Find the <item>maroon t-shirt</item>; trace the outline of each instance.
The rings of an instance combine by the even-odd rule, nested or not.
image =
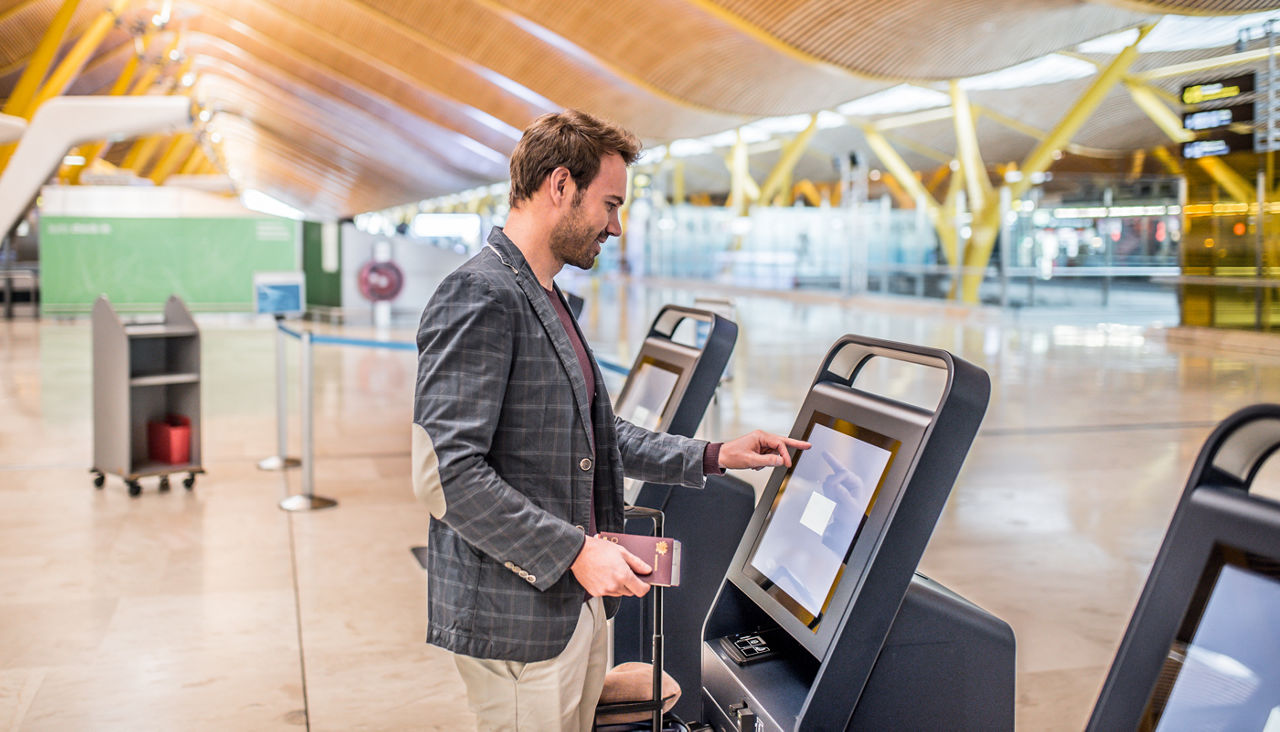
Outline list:
[[[590,416],[595,394],[595,379],[588,353],[574,325],[572,315],[568,310],[562,298],[553,291],[544,289],[554,309],[557,314],[575,352],[585,380],[588,397],[588,421]],[[597,532],[594,498],[594,492],[592,492],[589,517],[588,536],[594,536]],[[587,427],[589,435],[594,435],[593,427],[589,420]],[[594,439],[591,444],[594,450]]]

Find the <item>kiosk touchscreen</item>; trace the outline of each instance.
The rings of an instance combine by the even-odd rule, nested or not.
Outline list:
[[[1009,729],[1013,718],[1014,641],[1008,626],[942,586],[914,572],[985,412],[990,386],[986,372],[943,351],[847,335],[830,349],[790,434],[813,445],[797,455],[790,468],[776,468],[734,556],[704,626],[701,661],[703,719],[718,730],[883,729]],[[883,358],[896,368],[923,366],[946,370],[946,383],[935,410],[912,406],[854,386],[860,369],[872,358]]]
[[[1089,729],[1190,730],[1280,730],[1280,503],[1248,493],[1260,464],[1280,445],[1280,405],[1258,405],[1233,414],[1218,427],[1201,452],[1090,720]]]

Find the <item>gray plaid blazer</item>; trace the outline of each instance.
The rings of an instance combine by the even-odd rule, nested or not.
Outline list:
[[[623,475],[646,481],[702,487],[704,441],[647,431],[615,416],[598,367],[592,359],[596,387],[589,420],[585,380],[576,354],[552,305],[517,247],[495,226],[484,249],[443,281],[423,312],[417,338],[419,359],[414,408],[413,469],[414,491],[430,510],[428,578],[428,642],[471,657],[530,662],[555,657],[565,648],[574,630],[586,593],[568,569],[583,544],[593,494],[599,531],[623,530]],[[606,598],[611,615],[618,601]]]

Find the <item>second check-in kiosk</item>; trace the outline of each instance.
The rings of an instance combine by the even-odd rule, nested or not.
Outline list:
[[[719,730],[968,729],[1012,729],[1014,705],[1014,639],[1010,626],[915,571],[983,417],[991,388],[986,372],[944,351],[850,335],[839,340],[826,356],[790,434],[813,443],[789,468],[777,467],[739,545],[705,622],[701,646],[702,718]],[[866,391],[856,384],[859,373],[871,358],[885,359],[892,368],[915,364],[944,370],[946,378],[936,409],[924,409]]]
[[[665,668],[683,687],[696,690],[699,667],[698,647],[702,621],[755,505],[754,493],[748,484],[727,476],[712,476],[704,490],[625,481],[626,503],[665,511],[665,534],[683,543],[682,585],[665,590]],[[654,431],[693,437],[715,393],[736,344],[738,329],[733,321],[707,310],[668,305],[659,311],[638,352],[617,400],[617,416]],[[614,661],[651,661],[654,620],[643,608],[641,601],[625,598],[614,621]],[[676,708],[677,713],[695,717],[699,707],[696,694],[684,694]],[[694,346],[677,341],[677,332],[683,323],[695,325]],[[628,528],[645,531],[646,521]]]

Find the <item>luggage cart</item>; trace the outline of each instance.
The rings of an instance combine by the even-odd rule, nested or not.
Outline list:
[[[649,592],[653,626],[652,645],[652,684],[649,698],[640,700],[598,704],[596,711],[597,719],[604,715],[639,713],[649,713],[648,728],[656,732],[667,729],[676,732],[688,732],[689,726],[673,713],[664,713],[664,706],[669,699],[662,697],[664,628],[663,613],[663,586],[652,586]],[[647,519],[652,522],[653,536],[662,536],[664,529],[664,513],[657,509],[629,505],[625,510],[625,519]],[[603,732],[622,732],[635,729],[645,729],[646,723],[627,723],[595,724],[593,729]]]
[[[179,298],[171,295],[164,307],[164,321],[157,323],[124,323],[104,295],[95,300],[92,314],[94,455],[91,471],[95,488],[103,488],[107,473],[122,477],[132,497],[141,494],[140,477],[159,476],[159,491],[168,491],[172,474],[188,473],[182,484],[188,490],[193,490],[197,474],[205,472],[201,465],[200,389],[200,336],[191,314]],[[175,462],[162,461],[149,453],[148,423],[165,421],[172,414],[187,419],[189,431],[186,459]]]

